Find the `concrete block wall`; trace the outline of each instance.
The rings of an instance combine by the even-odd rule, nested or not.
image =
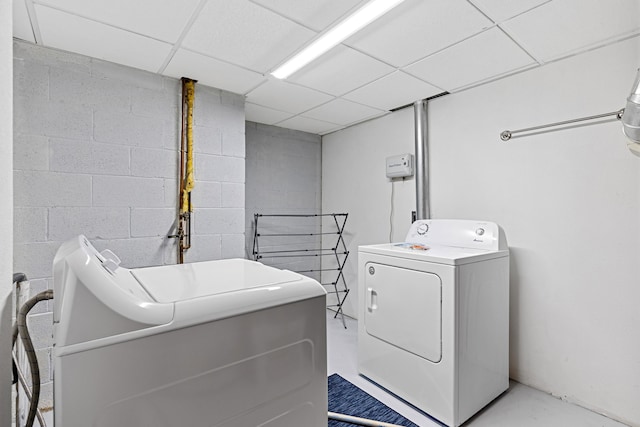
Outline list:
[[[245,226],[246,230],[246,251],[248,259],[252,257],[254,222],[254,214],[321,214],[321,137],[314,134],[250,122],[246,122],[246,198],[245,202],[246,214]],[[259,230],[263,233],[309,232],[320,231],[323,223],[317,218],[293,218],[283,219],[266,217],[259,220]],[[316,236],[290,238],[286,237],[261,238],[260,243],[261,250],[281,250],[320,247],[320,239]],[[320,261],[318,257],[294,257],[292,258],[265,258],[261,260],[266,264],[293,270],[319,269]],[[314,278],[319,279],[316,275],[310,274]]]
[[[109,248],[119,255],[126,268],[176,263],[176,242],[166,237],[175,230],[181,97],[179,80],[165,77],[83,56],[14,41],[14,270],[26,273],[31,280],[32,292],[52,288],[51,266],[54,255],[61,243],[78,234],[85,234],[99,250]],[[244,97],[197,84],[194,109],[196,186],[193,195],[192,247],[185,256],[187,262],[244,256],[245,132]],[[44,381],[42,407],[52,406],[51,359],[51,302],[39,305],[30,320]]]

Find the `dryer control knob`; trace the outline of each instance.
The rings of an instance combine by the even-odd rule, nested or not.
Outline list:
[[[428,224],[420,224],[417,228],[417,230],[416,230],[419,235],[423,235],[426,234],[429,228]]]
[[[478,228],[476,231],[476,233],[478,236],[482,236],[485,232],[486,231],[482,228]]]

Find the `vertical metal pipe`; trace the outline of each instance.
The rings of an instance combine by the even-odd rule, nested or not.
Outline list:
[[[429,219],[430,215],[428,163],[429,159],[428,152],[427,119],[427,105],[428,101],[425,99],[414,103],[415,146],[415,162],[416,170],[415,174],[416,184],[416,219]]]
[[[187,96],[186,83],[188,79],[183,77],[181,80],[181,94],[182,100],[181,109],[181,124],[180,147],[179,166],[178,189],[178,196],[177,201],[178,205],[177,216],[177,224],[178,230],[175,236],[178,239],[177,244],[177,261],[180,265],[184,263],[184,256],[183,243],[185,231],[184,228],[184,218],[182,214],[182,205],[184,189],[184,181],[186,174],[186,158],[187,140],[186,136],[187,132]]]
[[[182,88],[182,104],[179,161],[178,191],[177,230],[176,234],[167,237],[177,239],[177,262],[181,265],[184,261],[184,252],[191,248],[191,215],[192,211],[191,198],[191,193],[194,183],[193,152],[193,112],[195,83],[198,81],[183,77],[181,78]]]

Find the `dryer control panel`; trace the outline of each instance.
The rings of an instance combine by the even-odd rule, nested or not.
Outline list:
[[[404,242],[415,243],[425,245],[439,245],[490,250],[496,250],[507,249],[506,239],[503,232],[498,225],[492,222],[469,220],[446,220],[433,219],[429,220],[418,220],[413,223],[409,230]]]

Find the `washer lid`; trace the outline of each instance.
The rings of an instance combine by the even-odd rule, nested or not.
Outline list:
[[[411,259],[428,262],[451,265],[461,265],[496,258],[508,256],[508,250],[489,250],[449,246],[439,245],[425,245],[421,248],[414,248],[415,245],[407,245],[403,243],[371,245],[359,246],[359,252],[377,254]]]
[[[157,302],[166,303],[189,300],[214,295],[245,290],[260,287],[271,287],[281,284],[302,281],[303,277],[299,274],[266,266],[257,262],[240,259],[222,260],[134,269],[130,272],[152,297]]]

